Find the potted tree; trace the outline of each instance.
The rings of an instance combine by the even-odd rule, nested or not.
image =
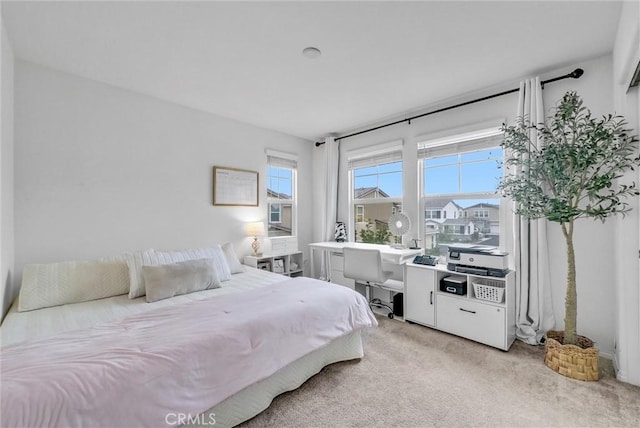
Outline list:
[[[547,119],[545,124],[529,124],[526,118],[519,117],[515,126],[502,126],[506,136],[502,145],[505,150],[504,165],[514,168],[518,173],[507,175],[500,181],[499,189],[516,203],[516,213],[531,219],[542,218],[559,223],[566,242],[567,271],[564,332],[547,332],[545,363],[555,371],[573,378],[585,380],[598,380],[598,352],[590,339],[577,335],[577,313],[576,266],[573,239],[575,221],[582,218],[591,218],[603,221],[611,215],[627,213],[631,208],[626,199],[639,194],[635,184],[624,184],[616,181],[626,172],[633,169],[640,164],[637,147],[638,137],[625,128],[627,124],[622,117],[610,115],[595,119],[576,92],[571,91],[566,93]],[[529,138],[530,132],[537,132],[540,147],[536,147]]]

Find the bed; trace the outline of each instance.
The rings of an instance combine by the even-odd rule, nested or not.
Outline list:
[[[290,278],[252,268],[241,267],[218,287],[161,299],[150,303],[143,296],[132,298],[126,294],[20,312],[18,301],[14,302],[0,328],[2,343],[1,426],[235,426],[266,409],[275,396],[298,387],[328,364],[363,357],[363,335],[377,323],[364,298],[350,289],[308,278]]]

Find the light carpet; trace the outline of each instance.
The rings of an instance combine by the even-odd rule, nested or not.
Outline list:
[[[372,334],[365,345],[365,356],[362,360],[337,363],[327,367],[296,390],[278,396],[268,409],[240,426],[244,428],[263,427],[427,427],[433,426],[454,427],[468,426],[513,427],[570,426],[593,427],[640,427],[640,388],[616,380],[610,369],[601,371],[601,379],[596,382],[584,382],[566,378],[550,370],[543,363],[544,347],[527,345],[518,341],[506,352],[425,327],[378,317],[380,325]]]

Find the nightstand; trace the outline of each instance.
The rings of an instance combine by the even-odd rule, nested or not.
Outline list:
[[[244,256],[244,264],[249,266],[275,273],[281,274],[286,276],[295,277],[303,275],[303,252],[291,252],[293,253],[271,254],[264,254],[260,256]]]

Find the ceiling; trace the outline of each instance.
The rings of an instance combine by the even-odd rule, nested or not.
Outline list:
[[[190,107],[311,140],[333,133],[340,133],[482,89],[515,82],[521,78],[612,52],[621,6],[619,2],[603,1],[527,1],[332,2],[144,2],[2,2],[2,14],[16,57]],[[323,54],[314,60],[303,57],[302,50],[310,45],[319,48]]]

